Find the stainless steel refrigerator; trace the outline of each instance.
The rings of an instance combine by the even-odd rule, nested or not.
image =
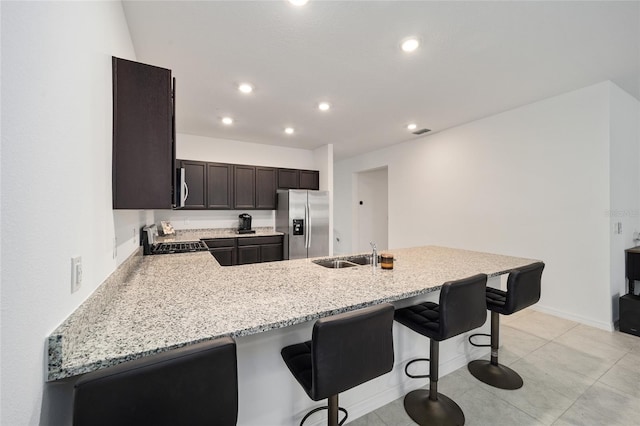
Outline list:
[[[329,256],[329,191],[303,190],[290,190],[277,190],[276,231],[285,233],[284,244],[284,259],[295,259],[325,256]]]

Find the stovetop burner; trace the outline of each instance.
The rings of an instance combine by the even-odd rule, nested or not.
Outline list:
[[[184,253],[189,252],[204,251],[208,250],[207,246],[201,241],[193,242],[182,242],[160,243],[155,245],[152,250],[152,254],[163,254]]]

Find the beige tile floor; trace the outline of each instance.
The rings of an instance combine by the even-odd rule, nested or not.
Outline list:
[[[501,333],[500,362],[510,366],[523,377],[524,385],[520,390],[509,391],[493,388],[477,380],[463,367],[439,380],[439,391],[455,400],[465,413],[466,425],[515,426],[526,425],[633,426],[640,425],[640,338],[619,332],[609,332],[527,309],[510,316],[501,316]],[[402,398],[350,422],[349,426],[407,426],[416,424],[405,414]]]

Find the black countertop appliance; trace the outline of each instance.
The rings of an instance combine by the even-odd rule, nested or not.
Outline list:
[[[255,233],[255,231],[251,229],[252,216],[246,213],[244,213],[239,215],[239,227],[237,231],[240,234]]]

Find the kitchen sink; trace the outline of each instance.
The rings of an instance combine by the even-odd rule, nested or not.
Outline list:
[[[317,264],[324,267],[334,269],[343,268],[366,265],[370,265],[372,257],[365,255],[361,255],[357,256],[343,257],[337,258],[333,258],[314,260],[313,263]]]
[[[372,256],[370,255],[361,255],[357,256],[352,256],[345,259],[351,262],[360,265],[370,265],[372,262]]]
[[[358,264],[342,259],[323,259],[319,260],[316,260],[312,262],[324,267],[334,269],[351,267],[355,266],[359,266]]]

